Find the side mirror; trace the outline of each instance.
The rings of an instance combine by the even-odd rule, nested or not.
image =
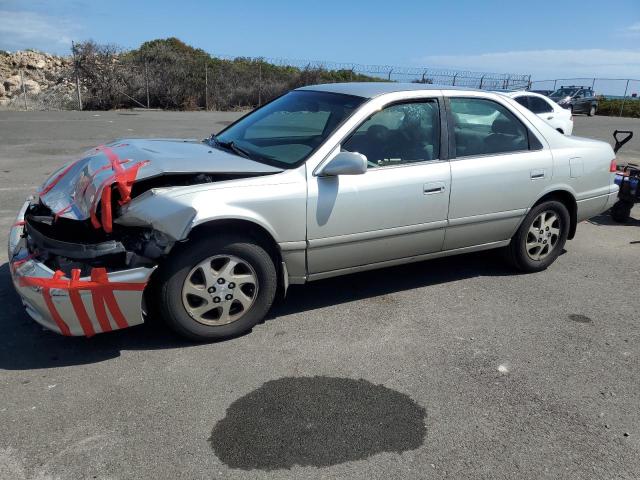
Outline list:
[[[317,175],[320,176],[356,175],[363,174],[367,171],[367,159],[365,155],[355,152],[345,152],[340,152],[336,155],[318,171]]]

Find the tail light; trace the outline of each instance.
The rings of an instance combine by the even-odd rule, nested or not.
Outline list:
[[[610,169],[609,171],[613,173],[617,171],[617,165],[616,158],[615,158],[611,160],[610,165]]]

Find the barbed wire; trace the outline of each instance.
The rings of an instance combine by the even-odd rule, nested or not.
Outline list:
[[[465,70],[446,69],[418,66],[414,67],[377,64],[363,64],[348,62],[338,62],[323,60],[293,59],[278,57],[252,57],[213,53],[212,57],[229,61],[235,61],[262,62],[284,67],[293,67],[303,70],[322,70],[349,71],[359,74],[370,74],[390,81],[396,79],[416,80],[421,81],[440,79],[438,83],[455,84],[463,86],[475,86],[481,88],[496,88],[496,84],[506,88],[527,87],[532,76],[528,74],[477,72]]]

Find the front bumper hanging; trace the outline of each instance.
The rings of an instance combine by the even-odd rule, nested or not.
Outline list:
[[[54,271],[38,260],[28,249],[25,236],[24,217],[30,203],[29,199],[22,207],[10,232],[8,255],[12,280],[28,314],[37,322],[47,328],[63,335],[82,336],[89,336],[143,323],[143,293],[154,268],[141,267],[109,272],[104,268],[94,266],[88,276],[80,277],[80,270],[73,269],[69,278],[62,271]]]

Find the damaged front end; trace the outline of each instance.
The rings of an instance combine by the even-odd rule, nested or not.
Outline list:
[[[174,241],[163,234],[150,228],[113,226],[112,231],[108,233],[91,225],[91,220],[72,220],[58,217],[39,200],[35,199],[25,204],[11,231],[9,246],[10,266],[14,284],[30,316],[44,326],[61,334],[89,336],[142,323],[144,312],[143,295],[147,284],[160,259],[170,251]]]
[[[153,196],[156,189],[205,183],[242,176],[269,174],[270,167],[248,165],[219,151],[217,166],[210,147],[202,143],[164,140],[132,140],[118,142],[90,150],[80,159],[65,166],[51,176],[35,196],[24,204],[10,232],[9,256],[12,279],[29,315],[40,324],[61,334],[89,336],[142,323],[144,319],[144,290],[153,272],[195,217],[194,208],[177,208],[160,197],[153,198],[156,221],[138,216],[131,199]]]

